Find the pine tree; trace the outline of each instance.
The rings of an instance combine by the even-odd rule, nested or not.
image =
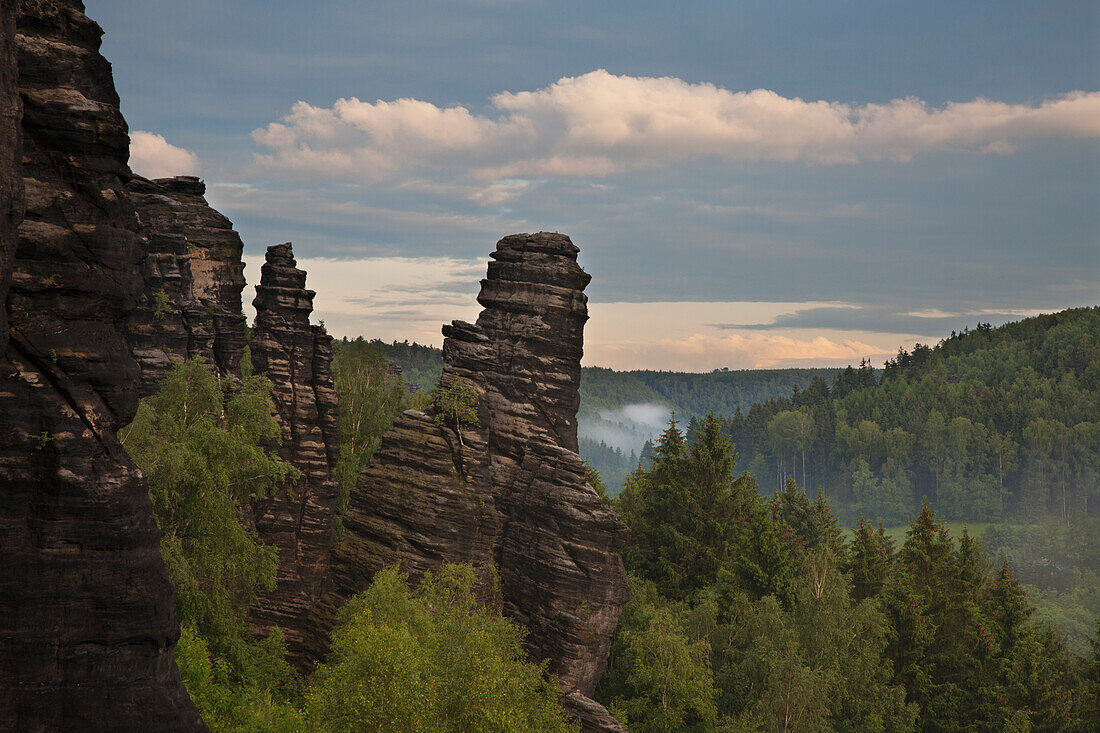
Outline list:
[[[861,514],[851,548],[848,569],[851,575],[853,584],[852,598],[859,600],[879,595],[886,581],[892,559],[893,542],[886,534],[881,523],[876,531]]]

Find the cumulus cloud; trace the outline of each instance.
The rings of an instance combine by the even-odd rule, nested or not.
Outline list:
[[[789,161],[826,165],[875,160],[907,161],[922,153],[959,150],[979,154],[1009,154],[1029,138],[1050,136],[1084,138],[1100,137],[1100,92],[1073,92],[1035,104],[1009,104],[980,98],[933,108],[916,97],[863,105],[785,97],[771,90],[732,91],[707,83],[690,83],[679,79],[620,76],[601,70],[565,78],[536,91],[502,92],[493,96],[485,114],[463,106],[443,107],[413,98],[370,102],[347,97],[326,108],[298,102],[286,117],[252,133],[265,150],[256,160],[264,168],[361,182],[404,181],[426,175],[484,182],[538,178],[596,177],[714,157],[732,161]],[[497,188],[484,195],[486,203],[500,202],[509,190]]]
[[[136,173],[151,179],[181,175],[193,175],[199,171],[199,158],[192,152],[180,147],[168,143],[164,137],[158,134],[142,131],[131,132],[130,152],[130,167]]]

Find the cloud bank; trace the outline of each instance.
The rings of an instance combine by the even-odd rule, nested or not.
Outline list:
[[[197,155],[183,148],[168,143],[164,137],[158,134],[142,131],[135,131],[131,133],[129,166],[135,173],[151,179],[181,175],[193,175],[199,171],[199,161]]]
[[[255,157],[261,168],[299,175],[315,175],[362,183],[450,179],[484,183],[539,178],[595,178],[705,158],[719,158],[728,161],[778,161],[830,165],[884,160],[909,161],[919,154],[944,151],[1007,154],[1029,139],[1043,137],[1100,138],[1100,93],[1075,91],[1037,104],[1009,104],[980,98],[933,108],[915,97],[865,105],[787,98],[771,90],[732,91],[707,83],[690,83],[680,79],[622,76],[599,70],[575,77],[565,77],[538,91],[502,92],[492,97],[484,115],[463,106],[444,107],[412,98],[370,102],[344,97],[328,108],[298,102],[286,117],[253,132],[253,139],[267,151]],[[509,195],[507,184],[483,195],[487,203],[498,203]]]

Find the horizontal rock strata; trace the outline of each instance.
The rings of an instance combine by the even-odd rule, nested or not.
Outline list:
[[[0,110],[1,234],[0,297],[6,304],[5,350],[0,358],[0,620],[0,727],[9,730],[204,730],[203,725],[187,696],[171,653],[178,635],[171,588],[159,550],[159,538],[144,480],[115,440],[114,430],[133,417],[138,369],[122,336],[121,324],[142,290],[137,268],[141,254],[136,216],[125,186],[128,138],[107,62],[98,54],[101,32],[77,0],[4,1],[0,6],[3,36],[0,42]],[[18,90],[24,107],[19,140],[11,141],[13,100],[12,13],[17,11]],[[26,191],[26,213],[15,240],[10,236],[20,208],[18,186]],[[21,170],[12,170],[12,154],[21,144]]]
[[[333,539],[337,487],[332,473],[338,457],[339,440],[337,396],[333,384],[331,338],[321,326],[310,325],[314,293],[305,289],[306,273],[297,268],[290,243],[268,247],[254,303],[257,312],[250,350],[254,370],[267,376],[273,384],[272,395],[282,435],[279,453],[303,474],[295,486],[251,505],[259,539],[278,548],[279,562],[276,590],[262,596],[253,606],[251,618],[255,630],[263,632],[278,624],[285,633],[291,662],[301,665],[307,615],[323,591]]]
[[[242,259],[243,243],[227,218],[210,207],[204,199],[205,184],[196,177],[185,176],[150,181],[136,176],[127,185],[138,214],[146,255],[143,265],[144,286],[139,302],[127,322],[127,336],[141,371],[141,396],[153,394],[173,361],[201,357],[221,376],[239,375],[239,364],[246,340],[241,294],[245,284]]]
[[[612,720],[590,696],[606,664],[612,632],[630,591],[618,551],[629,535],[625,527],[586,482],[583,464],[576,452],[580,365],[587,300],[582,291],[591,278],[577,265],[577,249],[565,235],[544,233],[510,236],[499,241],[478,299],[484,308],[476,324],[456,322],[444,328],[444,370],[439,390],[464,387],[477,392],[477,426],[467,426],[430,414],[406,411],[388,433],[352,494],[344,534],[334,550],[331,575],[333,590],[315,610],[315,653],[319,653],[335,607],[346,598],[366,587],[379,567],[399,563],[414,580],[443,562],[472,562],[486,591],[494,585],[504,612],[528,628],[527,646],[534,659],[548,659],[563,688],[563,704],[594,729],[609,729]]]

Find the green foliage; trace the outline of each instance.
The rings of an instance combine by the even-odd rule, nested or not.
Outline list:
[[[435,412],[434,419],[437,424],[451,428],[458,435],[460,443],[462,442],[462,429],[479,425],[478,412],[479,394],[475,386],[467,380],[460,377],[453,377],[446,383],[440,383],[432,393],[432,406]]]
[[[296,705],[288,701],[277,691],[278,685],[265,684],[263,679],[241,682],[224,659],[213,654],[207,642],[193,626],[184,625],[174,655],[189,695],[212,732],[229,731],[244,733],[297,733],[306,730],[304,717]],[[268,647],[272,658],[282,658],[282,634],[277,630],[261,644]]]
[[[852,598],[858,600],[878,596],[885,584],[893,558],[893,542],[886,534],[881,523],[876,531],[861,515],[848,555],[849,559],[847,567],[852,580]]]
[[[153,312],[153,318],[157,321],[161,320],[167,316],[171,311],[171,302],[168,294],[163,288],[154,293]]]
[[[722,437],[717,417],[710,415],[705,420],[697,438],[688,448],[673,418],[658,444],[651,470],[637,470],[628,480],[618,501],[618,509],[633,532],[633,542],[622,551],[628,569],[644,578],[654,581],[661,593],[673,597],[684,597],[714,582],[735,541],[735,533],[751,507],[747,504],[757,492],[749,476],[733,477],[736,456],[731,445]]]
[[[203,699],[274,691],[291,682],[293,674],[283,660],[282,638],[278,633],[255,641],[244,626],[247,608],[260,591],[274,588],[277,558],[275,549],[261,544],[242,522],[242,505],[251,497],[261,497],[290,485],[298,476],[297,471],[264,448],[279,437],[270,397],[270,383],[262,376],[245,377],[236,391],[221,382],[200,359],[174,364],[156,395],[142,401],[133,423],[119,433],[122,444],[147,477],[156,520],[162,533],[161,548],[175,591],[176,605],[191,642],[188,683],[220,685],[220,691]],[[218,672],[207,680],[204,664],[196,660],[200,647],[208,652],[210,668]]]
[[[713,730],[717,719],[716,692],[710,668],[710,646],[706,641],[690,639],[685,629],[684,609],[661,599],[653,582],[632,578],[632,600],[624,609],[614,641],[613,660],[600,686],[600,695],[635,733]]]
[[[360,338],[353,341],[339,342],[332,363],[335,386],[339,399],[340,455],[335,472],[340,490],[337,511],[340,516],[345,512],[349,494],[360,473],[369,463],[385,432],[392,424],[404,405],[405,391],[400,377],[392,372],[382,352],[376,347]]]
[[[610,446],[602,440],[594,440],[580,435],[579,440],[579,454],[597,470],[607,486],[609,495],[616,495],[621,492],[622,487],[630,474],[638,468],[640,458],[636,450],[626,451]]]
[[[470,566],[444,566],[436,575],[428,574],[414,592],[410,590],[405,577],[392,567],[379,572],[369,589],[350,600],[340,614],[340,623],[332,636],[332,652],[328,663],[318,666],[306,694],[307,717],[312,728],[336,732],[372,730],[418,733],[457,731],[572,731],[558,706],[555,682],[544,677],[544,668],[525,661],[521,628],[501,616],[478,607],[473,593],[474,573]]]
[[[607,489],[598,472],[591,465],[588,461],[584,461],[584,468],[586,481],[598,494],[603,504],[608,507],[612,506],[612,498],[607,494]]]
[[[1089,652],[1096,619],[1100,617],[1100,518],[1077,515],[1067,523],[1053,518],[1031,524],[999,524],[987,526],[981,539],[993,557],[1002,557],[1012,565],[1013,571],[1034,607],[1036,620],[1055,625],[1064,636],[1069,650],[1085,657]]]
[[[382,353],[385,358],[399,366],[408,391],[412,394],[427,393],[430,387],[437,383],[442,373],[442,351],[438,348],[406,341],[400,342],[386,343],[378,339],[368,341],[370,346]]]

